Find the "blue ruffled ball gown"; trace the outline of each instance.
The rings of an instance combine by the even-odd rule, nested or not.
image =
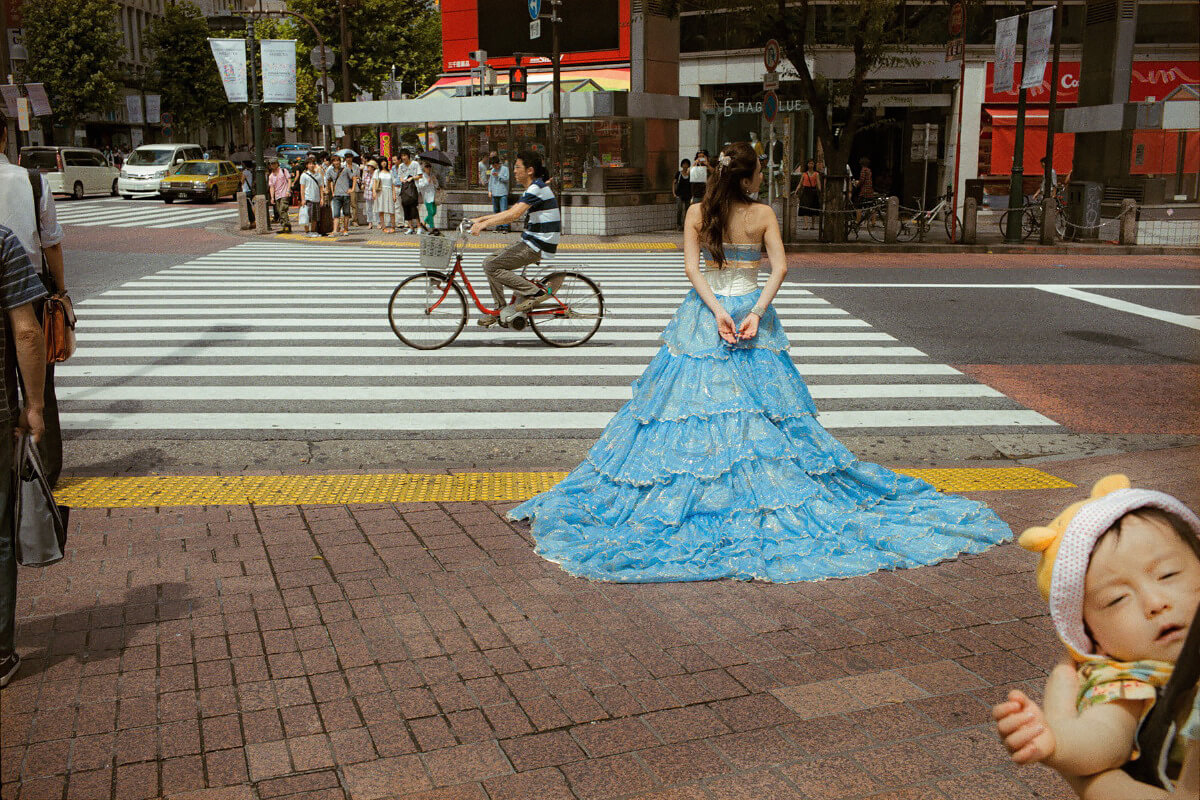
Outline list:
[[[576,576],[615,582],[693,581],[726,578],[787,582],[865,575],[879,570],[927,565],[964,553],[977,553],[1012,537],[1010,528],[982,503],[940,493],[929,484],[859,460],[818,423],[812,397],[790,357],[788,339],[773,308],[768,308],[753,339],[729,345],[718,336],[715,317],[693,288],[662,333],[663,346],[633,385],[632,399],[616,413],[582,463],[555,487],[511,509],[509,519],[530,519],[538,554]],[[721,302],[738,325],[758,300],[757,276],[758,246],[728,245],[726,262],[753,265],[704,272]]]

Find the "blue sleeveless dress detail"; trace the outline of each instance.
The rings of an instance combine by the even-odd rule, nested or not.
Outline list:
[[[788,338],[773,307],[768,307],[754,339],[729,345],[718,336],[714,315],[692,288],[661,335],[662,347],[632,386],[632,399],[615,414],[582,463],[557,485],[510,510],[510,520],[530,520],[537,553],[573,575],[614,582],[690,581],[726,578],[789,582],[864,575],[880,570],[928,565],[960,554],[980,552],[1012,537],[1009,527],[982,503],[940,493],[927,483],[860,460],[817,423],[816,405],[790,357]],[[706,252],[706,278],[737,325],[762,295],[757,286],[759,245],[726,245],[726,268],[718,271]]]

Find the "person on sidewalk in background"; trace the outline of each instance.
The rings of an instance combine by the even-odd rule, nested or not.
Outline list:
[[[491,164],[491,159],[499,157],[497,150],[491,150],[487,155],[482,157],[477,165],[478,169],[478,183],[481,188],[487,187],[489,181],[488,176]]]
[[[352,184],[351,172],[345,165],[341,157],[335,154],[332,158],[332,166],[326,171],[327,189],[331,203],[332,214],[334,221],[334,235],[349,236],[350,195]]]
[[[1070,504],[1049,524],[1028,529],[1019,538],[1020,545],[1042,555],[1035,577],[1039,591],[1049,602],[1052,621],[1068,653],[1051,673],[1040,706],[1017,689],[992,710],[998,732],[1017,764],[1044,762],[1073,784],[1108,771],[1123,770],[1142,785],[1124,797],[1155,797],[1152,786],[1169,791],[1180,777],[1184,756],[1173,747],[1171,729],[1179,730],[1195,703],[1184,695],[1194,695],[1200,655],[1196,636],[1190,635],[1200,604],[1200,519],[1178,499],[1161,492],[1132,488],[1128,477],[1118,474],[1099,479],[1086,500]]]
[[[822,185],[821,176],[816,167],[815,159],[809,158],[806,162],[800,177],[800,181],[796,191],[798,195],[798,215],[804,218],[806,223],[801,229],[805,230],[816,229],[816,217],[820,214],[822,193]]]
[[[380,166],[374,177],[375,185],[375,197],[376,211],[379,217],[382,233],[389,234],[395,231],[394,173],[391,171],[389,159],[385,157],[380,160]]]
[[[673,184],[673,195],[676,199],[677,215],[676,227],[678,231],[683,231],[683,223],[687,209],[691,202],[691,190],[690,175],[691,161],[685,158],[680,163],[680,168],[675,176]]]
[[[488,188],[492,203],[493,213],[499,213],[507,210],[509,204],[510,176],[508,167],[500,162],[499,156],[493,155],[490,162],[490,169],[488,175]],[[511,232],[511,228],[508,224],[495,227],[497,231],[505,233]]]
[[[319,176],[319,169],[315,158],[309,157],[305,165],[305,171],[301,178],[301,189],[303,206],[306,218],[305,223],[306,238],[319,238],[321,235],[317,230],[322,200],[322,186]]]
[[[705,194],[709,177],[708,160],[709,156],[707,150],[701,150],[696,153],[691,167],[689,171],[689,178],[692,195],[691,200],[692,204],[701,202]]]
[[[35,193],[30,171],[10,163],[4,154],[7,146],[7,126],[0,124],[0,223],[13,231],[32,260],[46,290],[62,299],[69,309],[71,304],[67,291],[62,243],[64,234],[56,216],[55,204],[44,176],[37,175],[40,191]],[[40,442],[39,450],[46,475],[52,488],[56,483],[63,467],[63,447],[58,406],[54,383],[54,364],[44,366],[42,402],[46,431]],[[36,303],[34,309],[40,325],[44,304]]]
[[[424,207],[426,216],[424,221],[420,222],[422,228],[428,233],[434,235],[441,235],[436,227],[437,197],[439,182],[431,163],[424,160],[421,165],[422,173],[417,180],[417,188]]]
[[[420,203],[420,194],[417,188],[417,181],[422,177],[422,168],[412,157],[411,151],[403,147],[399,153],[400,159],[393,173],[393,182],[395,189],[396,200],[393,205],[401,209],[406,228],[403,233],[411,235],[416,234],[421,227],[418,208]]]
[[[554,192],[547,184],[549,174],[539,154],[531,149],[517,154],[513,173],[526,189],[518,203],[503,213],[489,215],[476,219],[471,228],[471,235],[478,235],[490,227],[511,222],[529,214],[520,240],[499,253],[493,253],[484,260],[483,267],[497,310],[505,308],[505,288],[512,289],[519,295],[512,312],[527,312],[550,296],[518,273],[522,267],[540,262],[543,257],[553,257],[557,249],[561,228],[561,213]],[[501,322],[499,315],[487,315],[476,321],[478,325],[485,328]]]
[[[369,230],[377,227],[378,216],[375,210],[375,173],[378,168],[378,162],[370,159],[364,167],[360,181],[362,187],[365,206],[366,225]]]
[[[34,269],[20,240],[10,228],[0,224],[0,301],[5,311],[5,324],[0,327],[0,353],[5,389],[4,430],[0,432],[0,524],[0,689],[8,684],[20,669],[20,657],[15,648],[15,618],[17,569],[11,506],[14,481],[14,431],[30,433],[38,442],[45,434],[42,399],[46,357],[44,336],[32,304],[47,297],[46,290]],[[18,366],[24,399],[24,408],[18,405]],[[7,341],[10,336],[16,358],[14,364]]]
[[[272,160],[269,164],[268,185],[269,197],[274,214],[276,223],[280,225],[282,233],[292,233],[289,213],[291,194],[291,184],[289,172],[277,160]]]

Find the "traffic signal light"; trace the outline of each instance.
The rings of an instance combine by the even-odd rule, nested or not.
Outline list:
[[[509,73],[509,97],[510,101],[523,102],[527,101],[527,68],[519,66],[510,68]]]

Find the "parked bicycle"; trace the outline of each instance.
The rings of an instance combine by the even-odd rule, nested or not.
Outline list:
[[[1030,198],[1026,196],[1026,204],[1020,208],[1021,240],[1027,240],[1036,235],[1040,235],[1041,228],[1042,208],[1041,203],[1033,203]],[[1068,212],[1067,207],[1057,191],[1053,196],[1055,204],[1055,232],[1058,239],[1065,238],[1068,225],[1067,216]],[[1006,240],[1010,215],[1007,211],[1003,211],[997,221],[1002,237]]]
[[[883,242],[886,213],[887,197],[880,198],[866,202],[856,208],[846,209],[846,231],[847,239],[858,240],[864,230],[874,241]]]
[[[439,349],[453,342],[465,327],[468,317],[467,298],[457,281],[460,277],[480,314],[499,316],[502,309],[488,309],[476,293],[463,267],[463,257],[471,221],[463,219],[454,238],[421,236],[420,264],[425,270],[402,281],[393,292],[388,307],[389,323],[402,343],[419,350]],[[521,274],[551,296],[525,314],[517,314],[507,321],[507,327],[522,331],[527,324],[544,343],[558,347],[573,347],[587,342],[599,328],[604,314],[604,298],[597,284],[579,272],[557,269],[532,276]]]
[[[927,210],[923,208],[923,198],[916,197],[917,209],[911,216],[902,210],[897,235],[897,241],[906,242],[913,240],[923,241],[935,222],[940,218],[943,223],[948,242],[962,241],[962,220],[953,213],[953,192],[948,189],[946,193],[938,197],[935,206]]]

